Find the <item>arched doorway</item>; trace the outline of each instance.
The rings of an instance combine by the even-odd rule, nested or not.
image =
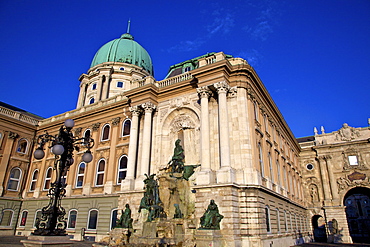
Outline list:
[[[313,233],[315,242],[327,242],[327,238],[326,229],[325,219],[320,215],[314,215],[312,218]]]
[[[346,214],[348,226],[353,243],[370,243],[370,189],[361,187],[357,187],[348,191],[344,199],[344,204],[346,207]]]

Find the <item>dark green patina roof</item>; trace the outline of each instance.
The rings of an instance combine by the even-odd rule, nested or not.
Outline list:
[[[125,32],[120,38],[112,40],[101,47],[97,52],[94,57],[90,67],[93,67],[99,64],[106,62],[118,62],[127,63],[131,64],[136,65],[144,69],[152,75],[153,75],[153,68],[152,61],[148,53],[141,45],[136,42],[131,34]]]

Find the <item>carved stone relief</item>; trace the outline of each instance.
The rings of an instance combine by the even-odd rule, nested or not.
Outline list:
[[[349,124],[345,123],[344,123],[342,128],[338,130],[337,134],[336,135],[336,140],[349,141],[353,140],[360,136],[360,132],[354,128],[347,125]]]

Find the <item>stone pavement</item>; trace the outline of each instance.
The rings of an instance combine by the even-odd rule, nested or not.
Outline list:
[[[27,237],[21,236],[0,236],[0,247],[19,247],[24,245],[20,242],[20,241],[24,239],[27,239]],[[90,247],[96,242],[91,241],[75,241],[73,247]]]
[[[347,243],[343,244],[337,243],[336,244],[332,243],[304,243],[302,244],[301,244],[293,246],[291,247],[316,247],[314,246],[321,247],[370,247],[370,244],[351,244]]]

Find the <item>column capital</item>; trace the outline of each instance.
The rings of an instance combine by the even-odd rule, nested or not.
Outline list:
[[[18,134],[14,132],[10,131],[9,130],[8,137],[10,139],[16,139],[18,136]]]
[[[120,119],[120,117],[117,117],[112,119],[112,124],[113,126],[117,126],[120,122],[121,117]]]
[[[197,88],[197,92],[200,96],[202,98],[206,98],[208,99],[211,95],[212,97],[212,91],[207,87],[209,86],[202,86],[204,87]]]
[[[151,102],[147,102],[142,104],[141,105],[141,106],[144,110],[146,112],[150,112],[150,113],[154,111],[156,108],[156,106]]]
[[[230,88],[229,84],[224,81],[219,81],[221,82],[214,83],[213,85],[216,89],[218,93],[226,93],[228,92]]]
[[[101,123],[99,121],[98,123],[94,123],[92,126],[92,129],[93,131],[97,131],[100,127]]]
[[[139,116],[143,111],[143,109],[138,105],[134,106],[133,106],[129,108],[130,111],[133,116]]]

